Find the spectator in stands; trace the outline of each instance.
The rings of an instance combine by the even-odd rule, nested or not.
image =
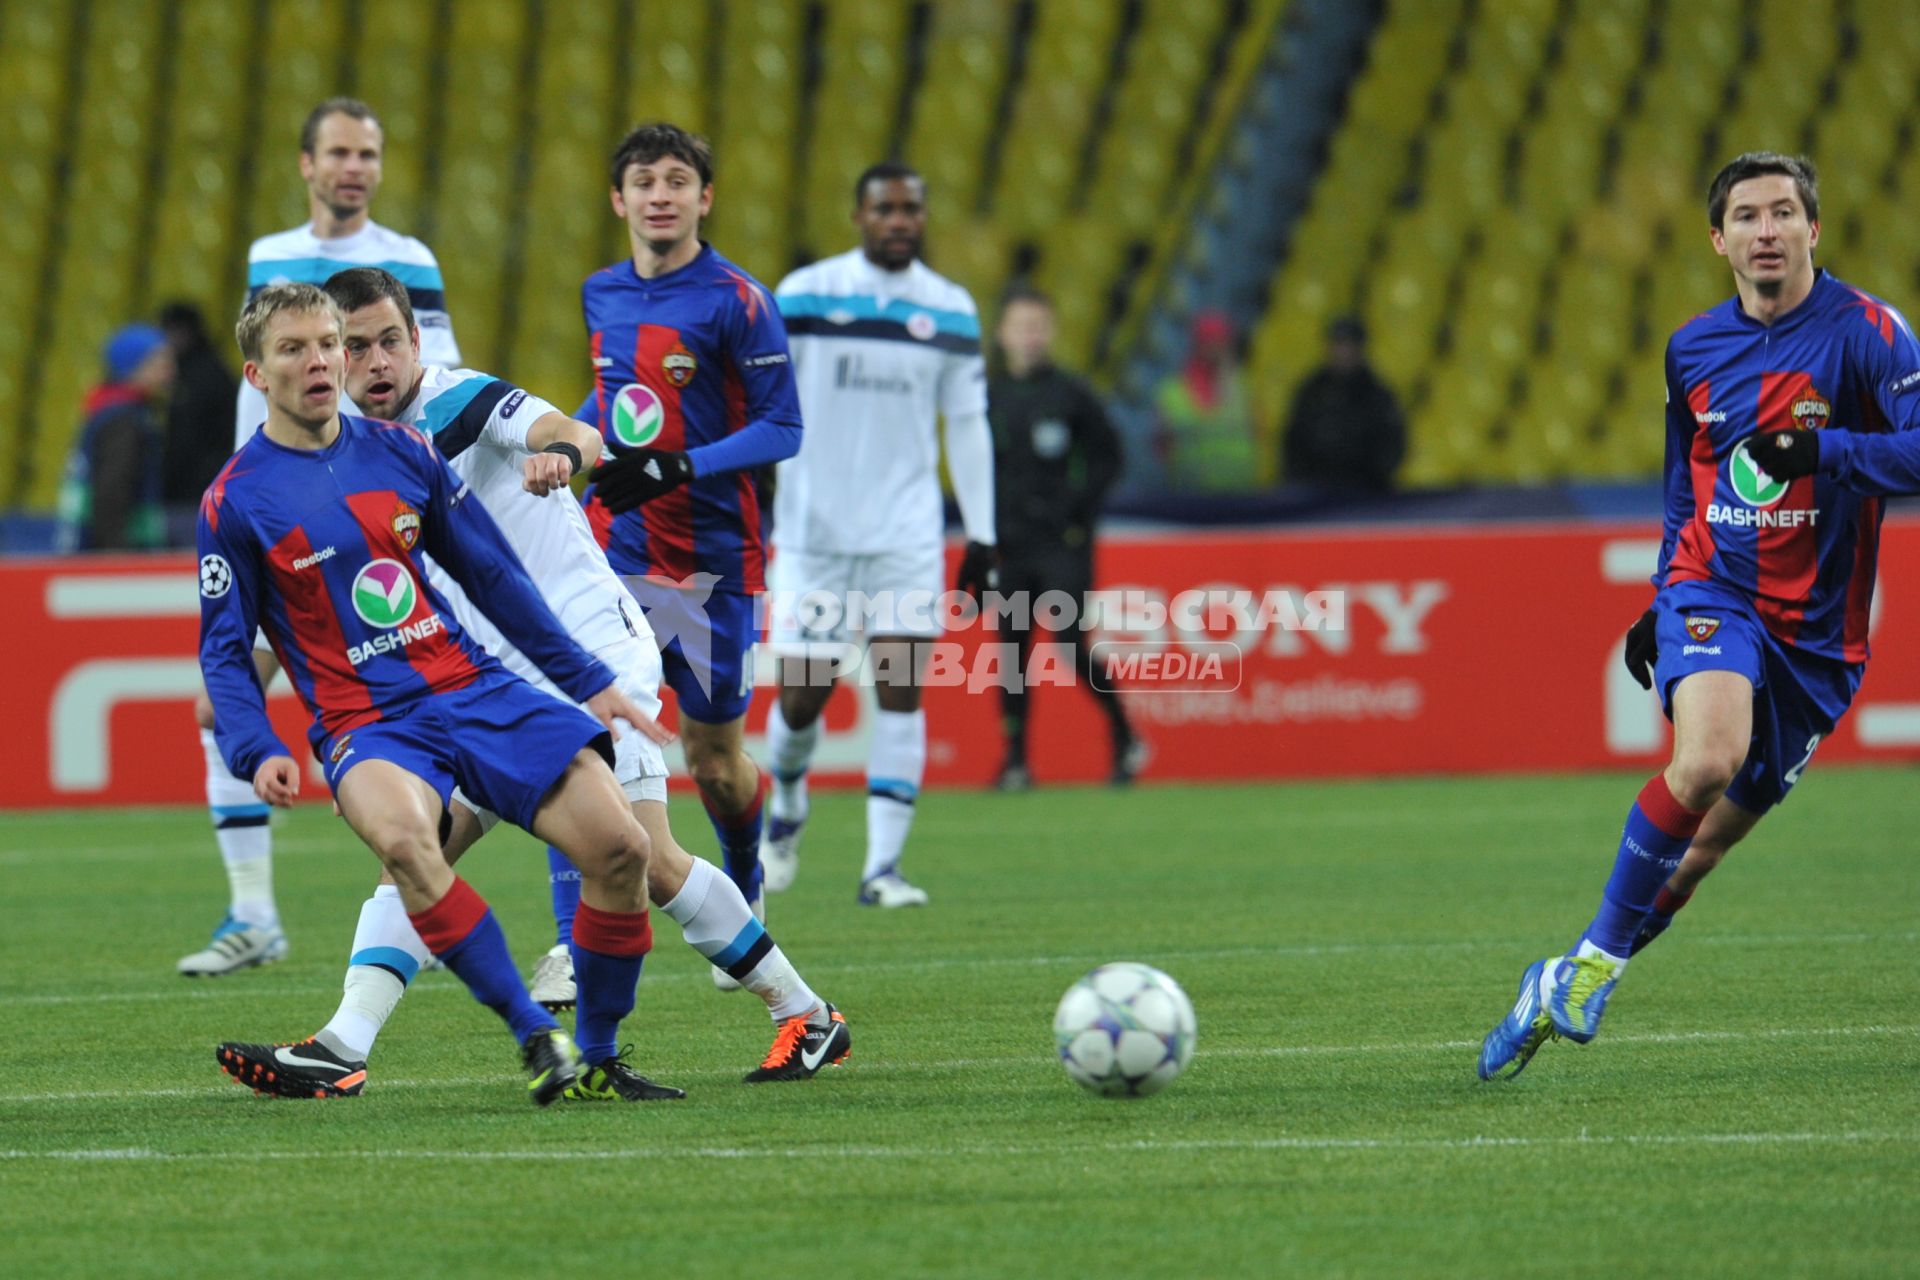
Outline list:
[[[1252,488],[1256,456],[1253,415],[1241,371],[1232,323],[1222,311],[1204,309],[1193,317],[1189,358],[1181,370],[1163,379],[1156,390],[1161,445],[1169,480],[1173,488],[1189,491],[1226,491]]]
[[[175,524],[174,513],[185,512],[184,538],[169,538],[169,544],[194,545],[193,518],[202,494],[232,451],[232,416],[238,382],[216,351],[207,334],[204,316],[195,304],[179,300],[162,306],[158,319],[174,357],[176,375],[167,408],[161,496],[169,515],[169,528]]]
[[[158,547],[163,533],[160,508],[163,438],[157,407],[164,404],[174,379],[174,358],[162,331],[146,324],[130,324],[113,333],[103,350],[106,379],[90,392],[85,402],[86,419],[70,456],[61,492],[59,546],[68,551]]]
[[[1406,452],[1406,421],[1394,392],[1378,376],[1367,361],[1365,324],[1355,316],[1342,316],[1329,324],[1326,362],[1306,378],[1295,394],[1282,437],[1281,478],[1290,483],[1351,492],[1387,493]]]
[[[1053,364],[1054,317],[1051,299],[1037,291],[1018,286],[1006,295],[996,336],[999,360],[988,390],[989,420],[994,443],[996,522],[1001,560],[999,590],[1010,598],[1023,593],[1029,604],[1049,592],[1064,592],[1085,607],[1093,585],[1093,538],[1102,501],[1121,471],[1121,443],[1100,400],[1081,379]],[[1003,686],[1003,728],[1006,754],[996,785],[1003,791],[1021,791],[1033,785],[1027,757],[1028,653],[1033,642],[1063,642],[1075,645],[1076,678],[1098,702],[1107,720],[1111,747],[1111,780],[1118,786],[1131,782],[1147,758],[1115,691],[1094,682],[1088,631],[1078,629],[1069,636],[1049,635],[1026,608],[1016,610],[1002,637],[1019,646],[1021,677],[1018,688]]]

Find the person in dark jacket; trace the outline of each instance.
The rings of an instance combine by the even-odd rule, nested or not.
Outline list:
[[[102,350],[106,377],[85,399],[85,420],[69,459],[60,495],[60,548],[70,551],[148,548],[161,545],[163,531],[160,504],[163,437],[156,406],[165,402],[175,374],[172,353],[159,329],[134,323],[114,332]]]
[[[1010,620],[1002,623],[1004,637],[1019,645],[1021,679],[1002,691],[1006,756],[996,784],[1003,790],[1023,790],[1033,785],[1027,757],[1028,693],[1024,685],[1032,642],[1054,640],[1054,635],[1037,635],[1031,603],[1049,591],[1065,592],[1084,608],[1093,584],[1094,527],[1105,496],[1122,471],[1121,442],[1099,400],[1082,380],[1052,364],[1054,321],[1050,299],[1037,291],[1019,287],[1004,298],[997,336],[1001,362],[989,387],[989,418],[994,439],[996,518],[1001,558],[1000,593],[1016,602]],[[1098,700],[1110,723],[1113,782],[1128,784],[1144,764],[1146,753],[1111,685],[1094,681],[1087,635],[1073,618],[1077,679]]]
[[[232,421],[238,383],[209,340],[202,312],[191,302],[171,302],[160,308],[159,324],[175,357],[176,373],[172,394],[167,404],[162,499],[169,508],[196,508],[202,495],[232,451]]]
[[[1406,450],[1406,422],[1395,394],[1380,378],[1367,362],[1365,326],[1356,316],[1336,318],[1329,327],[1327,361],[1304,381],[1295,395],[1285,428],[1282,447],[1282,478],[1288,483],[1367,493],[1388,493]]]

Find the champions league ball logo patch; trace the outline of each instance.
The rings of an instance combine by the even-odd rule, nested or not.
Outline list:
[[[1689,616],[1685,623],[1686,630],[1690,638],[1697,643],[1703,643],[1713,636],[1721,624],[1721,619],[1701,616]]]
[[[663,357],[662,366],[665,375],[674,387],[679,388],[684,387],[693,379],[698,368],[697,359],[683,344],[676,342],[672,349]]]
[[[401,502],[396,509],[391,521],[392,530],[399,539],[406,550],[411,551],[415,546],[420,535],[421,521],[419,513],[407,503]]]
[[[613,436],[616,442],[626,447],[643,447],[652,444],[661,434],[664,424],[664,408],[657,394],[644,384],[634,383],[623,387],[614,395],[611,418]],[[686,376],[691,377],[691,369]]]
[[[228,562],[220,555],[210,554],[202,558],[199,568],[199,588],[202,596],[209,599],[217,599],[227,594],[232,584],[232,573]]]
[[[382,557],[371,562],[356,575],[350,593],[355,612],[370,626],[384,629],[398,626],[412,614],[417,598],[412,576],[400,562]]]

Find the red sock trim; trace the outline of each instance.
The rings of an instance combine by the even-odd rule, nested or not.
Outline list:
[[[1673,796],[1662,774],[1656,774],[1643,788],[1636,801],[1643,814],[1657,827],[1667,835],[1676,839],[1690,839],[1697,831],[1705,815],[1705,810],[1697,812],[1684,808]]]
[[[766,772],[758,772],[755,793],[748,807],[736,814],[726,814],[719,811],[704,791],[700,792],[703,805],[711,818],[723,826],[735,829],[745,828],[760,820],[763,805],[769,790],[770,780]]]
[[[582,901],[578,906],[573,922],[572,941],[585,949],[607,955],[630,957],[647,955],[653,945],[649,911],[644,909],[637,913],[619,913],[597,909]]]
[[[469,937],[489,909],[483,898],[463,879],[456,875],[452,886],[442,897],[424,912],[408,914],[410,921],[429,950],[438,956]]]
[[[1664,884],[1657,893],[1653,908],[1653,913],[1669,917],[1676,913],[1689,902],[1694,892],[1690,890],[1684,894],[1676,894]]]

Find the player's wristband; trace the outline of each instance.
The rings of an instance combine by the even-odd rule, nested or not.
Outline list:
[[[578,475],[583,469],[584,461],[580,450],[572,444],[564,441],[555,441],[544,448],[541,452],[557,454],[568,459],[571,467],[570,476]]]

